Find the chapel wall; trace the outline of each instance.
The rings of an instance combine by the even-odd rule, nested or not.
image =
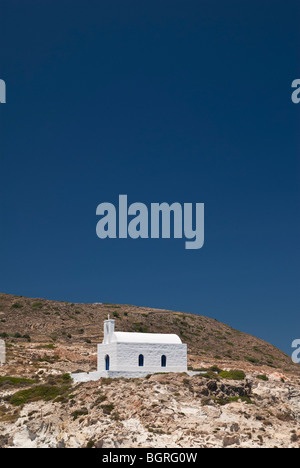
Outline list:
[[[105,371],[105,356],[107,353],[110,357],[110,371],[117,371],[134,372],[138,371],[149,372],[183,372],[187,370],[187,344],[159,344],[153,343],[149,344],[145,343],[114,343],[107,345],[98,345],[98,371]],[[144,357],[144,366],[138,367],[138,358],[141,353]],[[161,367],[161,359],[162,355],[166,355],[166,367]]]

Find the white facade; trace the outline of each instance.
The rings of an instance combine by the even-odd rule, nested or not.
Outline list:
[[[97,372],[77,374],[72,375],[75,382],[82,382],[92,380],[97,380],[103,377],[141,377],[152,373],[163,372],[187,372],[187,345],[182,343],[181,339],[177,335],[173,334],[130,333],[126,332],[115,332],[115,320],[109,319],[104,322],[104,338],[102,344],[98,344],[98,361]]]
[[[106,320],[104,323],[104,339],[102,344],[98,345],[98,372],[108,371],[113,372],[126,372],[135,373],[140,372],[144,373],[167,372],[187,372],[187,345],[183,344],[177,335],[169,334],[136,333],[118,332],[114,331],[115,320]]]

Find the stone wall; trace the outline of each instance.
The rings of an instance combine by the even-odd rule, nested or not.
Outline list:
[[[100,372],[96,372],[82,373],[72,373],[71,376],[75,384],[76,383],[84,382],[97,381],[103,378],[128,378],[126,379],[135,378],[140,378],[148,376],[152,372],[139,371],[135,372],[115,371],[104,371]],[[190,376],[205,374],[207,372],[195,372],[187,371],[186,374]],[[168,372],[164,372],[167,374],[173,374]],[[164,373],[162,370],[160,373]]]

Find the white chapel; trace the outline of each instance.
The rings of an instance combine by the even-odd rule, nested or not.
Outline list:
[[[72,374],[74,381],[82,381],[97,380],[104,376],[113,377],[141,377],[152,373],[163,372],[187,372],[187,345],[182,343],[181,339],[174,334],[140,333],[115,331],[115,320],[108,318],[104,323],[104,338],[102,344],[98,344],[97,357],[97,372],[77,374]]]

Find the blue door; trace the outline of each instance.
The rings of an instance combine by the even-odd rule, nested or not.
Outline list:
[[[161,365],[162,367],[166,367],[166,357],[167,356],[163,355],[161,357]]]
[[[109,370],[110,360],[108,355],[106,355],[105,360],[105,369],[108,371]]]

